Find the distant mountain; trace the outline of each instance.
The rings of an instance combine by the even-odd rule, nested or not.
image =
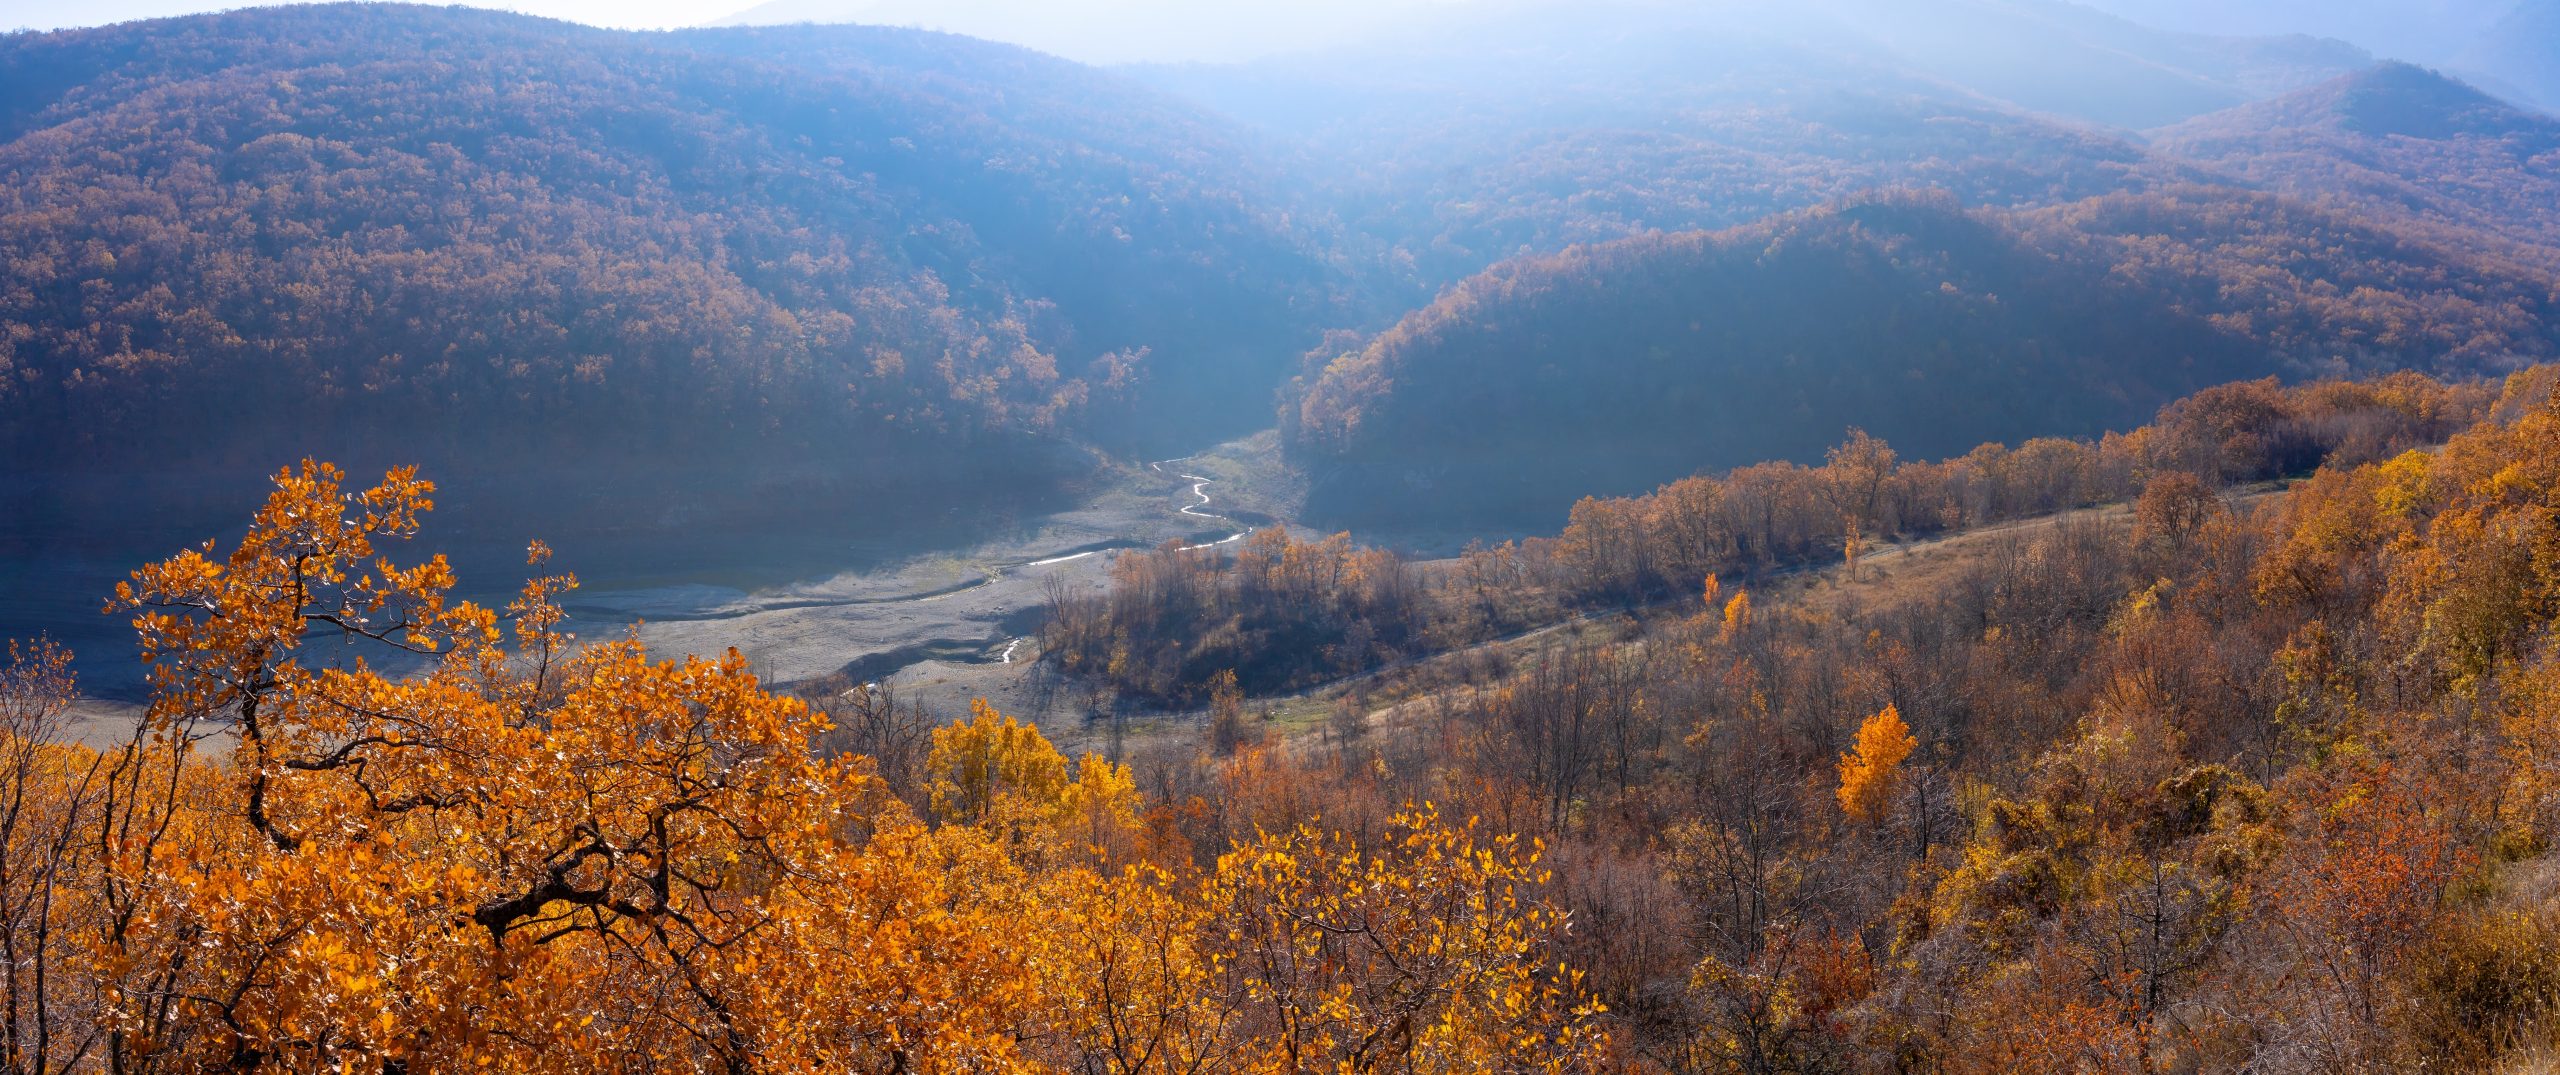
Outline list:
[[[1472,101],[1524,100],[1548,90],[1577,89],[1585,102],[1619,110],[1671,103],[1698,89],[1749,89],[1744,73],[1788,74],[1770,90],[1852,74],[1887,92],[1919,82],[2036,112],[2123,127],[2149,127],[2304,86],[2368,65],[2372,56],[2346,43],[2292,35],[2251,39],[2172,33],[2058,0],[1599,0],[1480,0],[1436,5],[1384,4],[1403,29],[1345,36],[1328,44],[1244,64],[1178,66],[1157,76],[1234,114],[1286,125],[1322,126],[1348,106],[1393,110],[1403,97],[1454,94]],[[1363,90],[1357,100],[1322,91],[1324,87]]]
[[[2346,40],[2384,57],[2407,61],[2444,62],[2497,23],[2514,0],[2139,0],[2080,0],[2090,6],[2149,25],[2196,34],[2236,36],[2316,35]]]
[[[1637,491],[1692,472],[1768,458],[1812,459],[1857,425],[1922,458],[1961,452],[1980,442],[2121,428],[2177,395],[2224,380],[2410,368],[2475,373],[2560,355],[2560,306],[2547,277],[2506,270],[2321,209],[2226,189],[2185,187],[2027,212],[1967,211],[1942,198],[1863,199],[1726,232],[1643,237],[1506,263],[1464,282],[1387,332],[1314,368],[1289,420],[1291,446],[1316,477],[1315,514],[1328,523],[1546,525],[1582,494]]]
[[[2298,88],[2370,64],[2370,54],[2343,42],[2291,33],[2264,36],[2173,33],[2057,0],[1815,0],[1814,9],[1831,12],[1844,28],[1895,59],[1937,79],[2029,110],[2125,128],[2150,127]]]
[[[2199,178],[2092,124],[2150,123],[2217,109],[2366,66],[2368,56],[2332,41],[2206,39],[2151,30],[2069,5],[2028,0],[1847,0],[1686,3],[1453,5],[1427,32],[1245,64],[1140,66],[1133,74],[1213,110],[1262,126],[1277,144],[1296,146],[1303,171],[1412,303],[1500,259],[1654,231],[1729,227],[1879,186],[1942,188],[1975,205],[2043,204]]]
[[[1258,425],[1271,382],[1319,327],[1336,320],[1328,255],[1221,123],[1117,77],[1018,49],[940,35],[856,27],[631,35],[463,8],[345,4],[274,9],[0,39],[0,434],[18,459],[191,458],[268,466],[284,453],[398,446],[401,454],[491,459],[496,445],[622,461],[632,453],[695,460],[746,451],[807,455],[811,445],[923,456],[978,438],[1077,431],[1100,415],[1170,415],[1098,426],[1189,439]]]
[[[2261,37],[2304,33],[2348,41],[2383,58],[2440,67],[2458,73],[2500,96],[2549,111],[2560,111],[2560,0],[2254,0],[2245,4],[2214,0],[2080,0],[2090,6],[2140,23],[2198,34]]]
[[[2440,73],[2405,64],[2386,64],[2305,90],[2154,132],[2151,144],[2160,151],[2270,189],[2325,200],[2393,226],[2435,234],[2439,242],[2547,266],[2560,266],[2560,117],[2518,107]]]
[[[719,26],[857,23],[944,31],[1019,45],[1087,63],[1172,62],[1233,62],[1341,43],[1382,32],[1433,6],[1432,0],[1224,0],[1215,4],[1188,0],[934,0],[767,0],[716,21]]]
[[[1276,58],[1305,59],[1378,48],[1409,55],[1420,46],[1499,39],[1521,24],[1568,24],[1568,39],[1622,28],[1653,36],[1669,30],[1753,37],[1773,27],[1790,31],[1812,16],[1834,24],[1821,33],[2028,107],[2132,126],[2148,126],[2299,85],[2306,66],[2326,75],[2370,60],[2349,45],[2286,34],[2259,41],[2160,31],[2063,0],[1603,0],[1599,4],[1541,0],[1088,0],[1066,5],[1038,0],[768,0],[718,21],[719,25],[865,23],[942,30],[1022,45],[1089,63],[1231,63]]]
[[[2286,135],[2339,133],[2374,139],[2397,138],[2432,141],[2472,138],[2499,139],[2521,133],[2534,138],[2534,131],[2554,124],[2444,74],[2407,63],[2383,63],[2283,96],[2163,130],[2161,141],[2212,134],[2244,136],[2259,132],[2280,132]]]
[[[1878,187],[1917,187],[1948,191],[1970,204],[2005,206],[2045,204],[2196,177],[2118,140],[1944,97],[1808,90],[1761,103],[1703,109],[1661,126],[1566,126],[1505,132],[1458,130],[1404,137],[1377,147],[1380,157],[1335,202],[1347,225],[1386,249],[1386,261],[1427,293],[1506,258],[1660,231],[1725,228]]]
[[[2550,113],[2560,113],[2560,0],[2522,0],[2506,17],[2449,58],[2449,64],[2457,70],[2478,75],[2496,89]]]

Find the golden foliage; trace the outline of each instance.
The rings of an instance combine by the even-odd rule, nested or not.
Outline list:
[[[985,822],[1009,806],[1044,812],[1058,803],[1067,783],[1065,758],[1035,728],[1000,713],[982,699],[974,702],[970,721],[936,729],[926,767],[931,784],[933,812],[943,821],[970,824]]]
[[[1883,819],[1899,786],[1902,764],[1918,744],[1895,706],[1889,705],[1860,724],[1854,747],[1841,755],[1836,766],[1839,782],[1836,797],[1844,813],[1853,821],[1871,822]]]
[[[1581,1070],[1602,1043],[1576,979],[1547,954],[1564,921],[1537,897],[1536,851],[1416,812],[1376,847],[1311,829],[1239,848],[1190,881],[1139,860],[1142,804],[1130,769],[1089,754],[1071,766],[1038,730],[987,707],[936,733],[925,768],[936,827],[913,815],[858,756],[824,755],[825,716],[760,686],[739,655],[655,661],[632,639],[582,643],[561,631],[568,576],[534,579],[502,611],[448,598],[456,582],[442,557],[399,566],[381,547],[415,532],[433,487],[406,470],[351,496],[332,467],[286,470],[243,543],[216,560],[211,545],[138,570],[115,603],[134,614],[159,693],[133,743],[106,754],[54,741],[68,689],[67,656],[43,647],[0,674],[0,739],[17,763],[0,887],[0,936],[49,970],[55,1000],[39,1007],[11,990],[13,1026],[56,1026],[68,1051],[124,1070],[499,1071],[1269,1071],[1390,1066],[1408,1071]],[[39,930],[21,912],[36,891],[56,900]]]

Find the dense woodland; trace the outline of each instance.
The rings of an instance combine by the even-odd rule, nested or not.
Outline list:
[[[2048,333],[2094,316],[2004,289],[2013,327],[1946,338],[2063,385],[2095,365],[2143,368],[2072,392],[2048,427],[1987,420],[1923,448],[2103,428],[2207,383],[2302,366],[2303,353],[2347,338],[2358,354],[2308,367],[2331,375],[2510,345],[2514,290],[2548,301],[2544,233],[2536,121],[2433,74],[2392,68],[2314,86],[2367,60],[2335,42],[2180,37],[2056,4],[1944,3],[1928,17],[1845,0],[1740,23],[1638,4],[1607,18],[1529,6],[1444,38],[1263,65],[1107,72],[951,35],[857,27],[737,28],[633,36],[490,13],[385,5],[275,9],[0,41],[0,420],[14,450],[57,466],[188,456],[246,470],[288,453],[421,456],[470,467],[486,435],[428,444],[459,418],[548,457],[804,460],[860,454],[887,469],[960,453],[1009,456],[1026,436],[1138,452],[1247,432],[1264,422],[1293,358],[1331,329],[1393,342],[1400,310],[1429,319],[1496,277],[1538,272],[1571,245],[1738,226],[1905,186],[1960,205],[2028,213],[2043,240],[2094,199],[2156,199],[2201,214],[2159,251],[2078,250],[2082,272],[2130,265],[2146,286],[2114,289],[2100,322],[2207,319],[2270,356],[2187,339],[2163,362]],[[1866,413],[1790,406],[1782,444],[1741,429],[1702,457],[1686,444],[1665,466],[1804,456]],[[1868,386],[1947,376],[1944,398],[1969,397],[1960,372],[1864,340],[1803,357]],[[2195,187],[2227,180],[2347,203],[2364,235],[2299,206],[2198,208]],[[2299,247],[2285,275],[2265,280],[2212,263],[2269,245]],[[231,420],[224,404],[254,398],[295,407],[293,428]],[[1979,319],[1851,290],[1841,302],[1882,302],[1897,317]],[[1983,251],[1920,240],[1890,257],[1971,260]],[[2267,215],[2298,235],[2195,236]],[[2357,118],[2378,108],[2452,122],[2379,130]],[[2231,290],[2205,300],[2159,290],[2163,275]],[[2454,264],[2411,263],[2411,245],[2457,248]],[[2119,128],[2182,119],[2150,146]],[[1607,489],[1637,489],[1664,476],[1636,467]],[[2360,344],[2412,321],[2421,339]],[[2384,292],[2421,309],[2373,308]]]
[[[2550,1048],[2560,984],[2542,892],[2553,828],[2549,689],[2560,558],[2560,380],[2541,370],[2484,390],[2402,379],[2289,393],[2243,385],[2186,403],[2146,436],[2133,515],[2023,530],[1941,585],[1756,603],[1735,587],[1622,643],[1556,647],[1490,679],[1290,743],[1254,737],[1070,761],[1036,730],[986,708],[941,727],[860,688],[810,703],[766,693],[736,658],[657,661],[628,641],[578,645],[557,631],[569,576],[540,576],[501,610],[451,600],[444,561],[396,555],[423,524],[433,486],[403,471],[356,495],[325,465],[286,470],[242,543],[144,566],[118,594],[161,684],[149,717],[121,748],[69,738],[70,656],[42,643],[12,651],[0,691],[6,1034],[11,1061],[28,1069],[625,1070],[1837,1071],[2482,1070]],[[2326,450],[2331,462],[2281,498],[2232,502],[2210,486]],[[1882,491],[1903,474],[1876,445],[1850,445],[1828,487]],[[407,674],[345,654],[345,642],[411,654]],[[2445,424],[2466,426],[2435,450],[2393,450]]]
[[[1318,517],[1413,524],[1432,519],[1552,520],[1581,493],[1635,491],[1699,468],[1767,457],[1812,460],[1850,424],[1926,456],[1955,454],[1978,442],[2126,428],[2164,402],[2221,380],[2418,368],[2449,374],[2497,372],[2523,360],[2560,355],[2547,280],[2316,208],[2225,188],[2179,187],[2012,214],[1963,209],[1937,196],[1879,196],[1725,232],[1649,236],[1507,263],[1459,286],[1358,349],[1310,355],[1311,372],[1284,415],[1292,446],[1318,473]]]
[[[189,449],[259,460],[310,444],[362,448],[469,428],[455,454],[476,453],[495,429],[557,451],[693,453],[774,439],[796,449],[846,440],[910,452],[988,432],[1073,432],[1092,414],[1261,408],[1253,383],[1267,385],[1331,302],[1324,263],[1213,120],[1057,60],[939,35],[851,27],[778,35],[749,30],[644,38],[461,8],[285,8],[0,41],[0,408],[13,451],[57,463]],[[299,414],[308,441],[230,415],[251,399]]]
[[[2444,75],[2404,64],[2389,64],[2314,87],[2152,132],[2152,143],[2165,152],[2269,188],[2322,202],[2361,216],[2440,236],[2445,241],[2547,267],[2560,260],[2560,117],[2508,103]]]

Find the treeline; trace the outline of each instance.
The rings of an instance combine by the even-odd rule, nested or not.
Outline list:
[[[1463,283],[1363,346],[1319,350],[1282,414],[1291,449],[1317,476],[1312,510],[1321,517],[1387,524],[1466,518],[1519,525],[1554,516],[1579,493],[1643,489],[1698,467],[1776,458],[1812,461],[1843,425],[1858,425],[1922,455],[1951,455],[1981,441],[2122,429],[2168,401],[2216,383],[2262,376],[2368,375],[2403,368],[2470,377],[2560,353],[2549,286],[2542,279],[2323,210],[2223,188],[2177,187],[2035,211],[1967,211],[1935,195],[1882,195],[1724,233],[1651,236],[1511,262]]]
[[[795,448],[1082,431],[1088,418],[1145,402],[1231,424],[1264,414],[1263,393],[1332,305],[1326,260],[1218,125],[1106,75],[1011,49],[910,32],[848,27],[638,36],[481,11],[351,4],[253,11],[8,39],[0,48],[0,391],[0,430],[19,457],[56,463],[161,457],[167,447],[266,460],[285,450],[443,447],[465,459],[495,438],[608,460],[625,451],[689,458],[774,440]],[[295,413],[295,423],[237,420],[250,402]],[[1210,368],[1156,359],[1214,348],[1226,359]]]
[[[1473,549],[1448,564],[1416,565],[1388,551],[1353,548],[1348,535],[1303,541],[1278,528],[1258,532],[1234,557],[1173,545],[1118,557],[1107,594],[1054,596],[1042,637],[1045,658],[1142,700],[1198,705],[1219,673],[1232,672],[1247,695],[1282,691],[1469,644],[1589,609],[1625,607],[1696,594],[1702,582],[1846,560],[1873,546],[2133,498],[2164,474],[2189,474],[2206,490],[2306,473],[2325,464],[2353,465],[2442,440],[2476,420],[2496,397],[2487,382],[2440,382],[2405,372],[2375,379],[2287,387],[2270,380],[2222,385],[2172,403],[2150,425],[2091,441],[2044,437],[2011,447],[1991,443],[1941,462],[1905,460],[1885,441],[1858,431],[1816,467],[1778,461],[1684,479],[1641,497],[1581,500],[1559,536]]]
[[[1828,452],[1821,467],[1771,462],[1673,483],[1646,497],[1582,500],[1554,543],[1524,542],[1530,556],[1560,565],[1559,588],[1577,602],[1621,600],[1684,592],[1711,575],[1761,572],[1855,557],[1876,542],[1924,538],[2086,506],[2131,501],[2165,475],[2187,475],[2208,491],[2306,474],[2324,465],[2357,465],[2441,441],[2477,421],[2498,398],[2497,381],[2437,381],[2413,372],[2360,381],[2327,381],[2289,387],[2271,379],[2220,385],[2169,404],[2150,425],[2092,440],[2038,438],[2012,447],[1988,443],[1962,456],[1938,461],[1901,460],[1888,444],[1861,431]]]

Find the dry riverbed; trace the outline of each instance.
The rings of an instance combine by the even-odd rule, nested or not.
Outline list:
[[[576,595],[571,607],[577,629],[588,638],[615,633],[637,621],[640,638],[657,654],[714,653],[735,646],[772,684],[789,686],[843,672],[858,681],[886,680],[939,714],[963,713],[970,697],[983,696],[1018,714],[1050,724],[1074,723],[1076,702],[1038,671],[1036,636],[1052,579],[1072,592],[1093,592],[1107,586],[1110,561],[1120,552],[1175,541],[1206,547],[1289,515],[1301,493],[1278,457],[1276,436],[1266,433],[1186,458],[1125,467],[1101,492],[1075,508],[1031,521],[973,547],[918,556],[882,570],[854,572],[756,592],[694,585]]]

